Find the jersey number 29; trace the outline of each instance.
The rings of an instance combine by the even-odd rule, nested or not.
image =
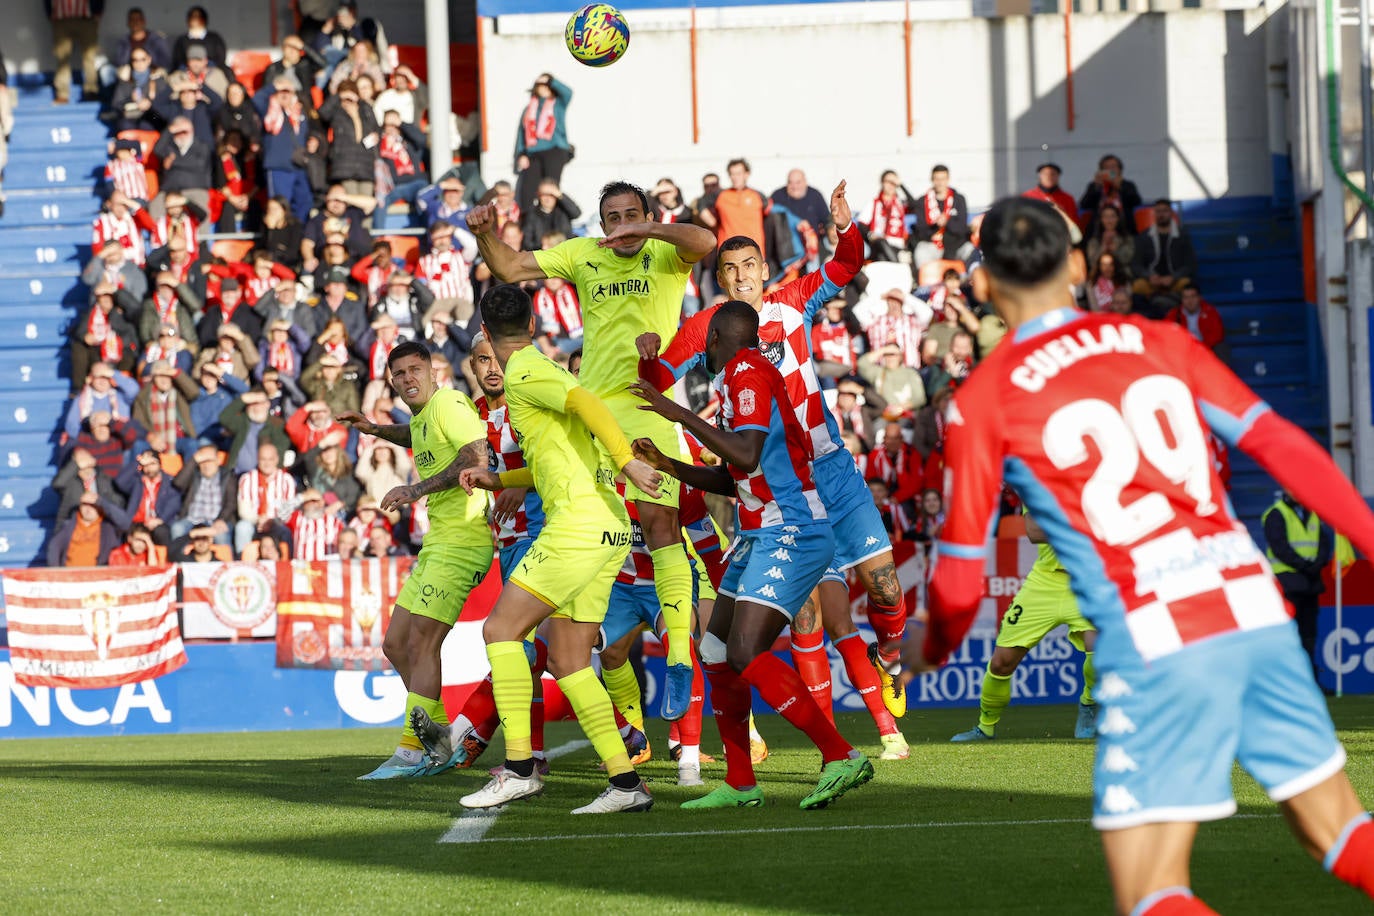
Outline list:
[[[1101,399],[1082,399],[1061,407],[1050,416],[1042,433],[1045,454],[1059,470],[1077,467],[1090,459],[1087,440],[1093,440],[1101,457],[1098,465],[1082,488],[1081,508],[1096,537],[1109,546],[1132,544],[1164,526],[1176,516],[1167,495],[1155,491],[1123,505],[1122,492],[1136,479],[1142,457],[1173,485],[1181,485],[1187,496],[1196,502],[1198,515],[1207,516],[1218,510],[1212,498],[1212,461],[1189,387],[1173,376],[1155,375],[1138,379],[1125,390],[1119,408]]]

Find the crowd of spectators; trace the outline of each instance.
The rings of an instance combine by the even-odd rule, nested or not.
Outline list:
[[[81,276],[90,300],[71,327],[72,399],[63,423],[57,530],[48,547],[51,565],[202,559],[396,555],[417,550],[428,527],[423,502],[404,514],[379,510],[386,491],[415,479],[407,450],[354,432],[334,419],[346,410],[386,424],[408,419],[386,381],[386,355],[402,340],[422,340],[432,350],[441,383],[476,393],[467,355],[479,323],[474,304],[492,278],[465,223],[476,201],[495,203],[500,238],[523,250],[547,248],[587,228],[583,208],[562,190],[561,177],[574,156],[565,122],[573,91],[547,72],[534,79],[513,147],[514,180],[484,185],[476,173],[428,161],[426,88],[406,66],[393,64],[382,25],[345,0],[304,15],[253,86],[239,81],[203,7],[190,9],[184,33],[170,39],[132,9],[103,78],[113,130],[102,211],[92,227],[92,258]],[[856,178],[848,192],[866,243],[866,266],[814,321],[811,343],[826,395],[894,538],[930,542],[942,523],[943,408],[955,386],[997,345],[1007,328],[975,294],[979,225],[945,165],[935,165],[926,191],[913,195],[895,171],[883,171],[871,200]],[[1027,193],[1062,209],[1084,257],[1084,280],[1071,292],[1080,307],[1175,320],[1213,348],[1225,348],[1221,319],[1196,286],[1197,256],[1167,199],[1147,207],[1116,156],[1106,155],[1077,201],[1060,187],[1060,167],[1044,163]],[[648,190],[653,219],[707,226],[722,240],[742,234],[758,241],[775,285],[819,269],[835,242],[827,197],[794,168],[770,195],[754,188],[747,159],[705,176],[694,199],[666,176]],[[542,350],[565,363],[581,354],[583,317],[575,288],[554,278],[531,286]],[[711,257],[695,270],[683,307],[686,314],[720,299]],[[386,236],[371,229],[379,212],[404,212],[417,235]],[[714,410],[704,378],[686,387],[694,408]],[[230,252],[214,239],[228,232],[245,241]]]

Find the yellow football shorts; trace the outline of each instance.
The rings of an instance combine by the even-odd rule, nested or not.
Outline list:
[[[552,616],[566,617],[576,622],[600,624],[604,620],[610,600],[611,588],[630,550],[632,533],[627,516],[585,516],[548,521],[508,580],[535,596],[554,609]]]
[[[625,392],[604,397],[603,401],[630,442],[640,438],[650,438],[665,456],[690,463],[690,457],[683,453],[679,435],[674,424],[654,412],[638,409],[646,403],[631,393]],[[646,501],[666,506],[677,507],[679,503],[679,489],[673,481],[665,476],[662,496],[658,498],[648,497],[630,482],[626,481],[626,501]]]
[[[996,640],[997,647],[1033,648],[1053,630],[1062,624],[1068,627],[1070,642],[1080,651],[1084,651],[1082,634],[1095,628],[1082,615],[1069,585],[1069,576],[1065,573],[1039,574],[1033,571],[1025,580],[1003,618]]]
[[[425,544],[422,549],[397,599],[397,604],[415,615],[428,617],[451,626],[456,622],[470,593],[486,576],[492,565],[493,548],[489,545],[483,547]]]

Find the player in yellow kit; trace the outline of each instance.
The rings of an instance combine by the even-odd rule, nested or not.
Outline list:
[[[1075,738],[1088,739],[1095,737],[1097,707],[1092,694],[1094,681],[1093,650],[1096,634],[1092,625],[1080,612],[1070,585],[1070,576],[1038,525],[1027,513],[1025,520],[1028,538],[1038,547],[1038,556],[1003,618],[982,685],[978,726],[951,738],[954,743],[992,740],[1003,711],[1011,699],[1013,674],[1028,652],[1060,625],[1067,625],[1069,641],[1084,654],[1084,679],[1075,731]]]
[[[384,510],[397,510],[427,496],[430,527],[418,558],[396,601],[382,648],[408,688],[406,712],[418,706],[437,722],[449,723],[441,697],[441,645],[457,619],[470,591],[488,573],[494,551],[486,519],[486,499],[473,498],[458,485],[460,471],[488,466],[487,428],[470,398],[454,389],[437,389],[430,353],[420,342],[405,342],[394,348],[387,359],[392,384],[413,414],[408,424],[380,426],[351,410],[336,417],[360,431],[411,449],[420,483],[392,488],[379,503]],[[442,769],[429,766],[407,716],[401,742],[389,760],[360,779],[389,779],[432,774]]]
[[[669,342],[677,332],[686,284],[693,265],[714,248],[714,234],[692,224],[666,224],[652,220],[645,192],[633,184],[618,181],[607,184],[601,191],[600,212],[605,239],[572,238],[547,251],[515,251],[497,238],[494,206],[477,206],[467,217],[468,227],[476,236],[483,259],[497,278],[509,284],[558,276],[575,284],[584,319],[584,351],[579,383],[603,401],[629,439],[650,438],[666,456],[683,458],[674,424],[640,408],[641,402],[626,391],[639,378],[636,339],[648,330]],[[676,486],[655,497],[630,487],[626,497],[635,503],[654,567],[655,587],[668,636],[668,662],[662,717],[674,722],[686,713],[691,699],[692,664],[689,652],[692,602],[692,573],[680,533]]]
[[[590,661],[607,610],[612,586],[631,546],[631,528],[625,506],[614,485],[619,472],[651,499],[660,496],[661,475],[631,455],[630,444],[604,404],[566,371],[533,347],[533,310],[529,296],[517,286],[498,286],[485,294],[480,305],[484,331],[505,374],[507,406],[527,467],[497,474],[483,467],[464,470],[459,481],[470,492],[476,487],[497,491],[507,486],[533,486],[542,497],[546,524],[512,574],[483,627],[492,676],[493,695],[505,734],[507,761],[485,787],[459,800],[467,808],[489,808],[542,793],[544,784],[532,758],[529,721],[532,686],[523,637],[548,618],[548,665],[606,768],[611,784],[591,803],[573,811],[574,815],[647,810],[654,800],[631,765],[616,724],[611,702]]]

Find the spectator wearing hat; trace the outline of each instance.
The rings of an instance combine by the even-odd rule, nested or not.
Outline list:
[[[125,374],[117,372],[114,366],[108,362],[98,361],[91,364],[84,378],[84,384],[74,392],[74,397],[68,407],[62,430],[69,439],[75,439],[81,430],[82,423],[95,413],[103,411],[114,418],[127,419],[130,415],[132,402],[138,393],[138,384]]]
[[[344,378],[344,364],[332,353],[323,353],[318,360],[307,368],[301,377],[300,388],[313,401],[324,403],[334,415],[349,410],[357,411],[361,405],[358,387]]]
[[[309,336],[313,328],[313,313],[301,292],[301,285],[295,281],[280,283],[258,299],[253,309],[266,328],[274,321],[286,321],[305,332]]]
[[[327,65],[318,51],[308,45],[299,34],[290,34],[284,38],[280,47],[280,58],[268,65],[262,76],[262,86],[272,86],[279,77],[288,76],[295,81],[297,95],[305,111],[313,111],[313,101],[308,89],[315,84],[316,74]]]
[[[967,204],[963,195],[951,187],[949,169],[946,165],[938,164],[931,171],[931,185],[922,197],[916,201],[914,226],[909,241],[912,246],[917,269],[925,264],[942,258],[967,261],[973,253],[968,222]]]
[[[545,177],[537,186],[534,200],[521,217],[524,250],[539,250],[544,247],[542,241],[547,233],[560,233],[565,239],[573,236],[573,221],[583,215],[580,207],[564,193],[555,179]]]
[[[115,483],[130,494],[121,519],[116,520],[117,526],[126,530],[134,523],[143,524],[149,531],[155,544],[165,547],[170,543],[170,523],[177,518],[182,505],[182,495],[174,484],[173,478],[164,471],[157,454],[149,450],[138,453],[134,464],[127,469]]]
[[[1047,162],[1036,167],[1037,185],[1031,189],[1023,193],[1023,197],[1040,200],[1053,204],[1070,220],[1076,222],[1078,207],[1074,198],[1060,187],[1059,183],[1062,170],[1057,163]]]
[[[169,324],[175,326],[181,339],[198,350],[197,342],[198,338],[197,328],[192,318],[193,312],[198,310],[201,303],[199,298],[189,285],[179,280],[172,271],[164,270],[155,274],[155,284],[148,298],[144,300],[139,319],[138,338],[145,343],[151,343],[159,338],[162,328]]]
[[[182,495],[181,507],[170,526],[172,541],[180,541],[195,530],[205,528],[214,544],[231,545],[234,526],[237,520],[236,491],[237,479],[230,467],[220,467],[218,450],[212,445],[202,445],[194,451],[192,462],[187,462],[172,482]]]
[[[140,304],[148,292],[148,281],[146,275],[128,256],[128,251],[120,240],[108,239],[93,248],[94,255],[82,270],[81,281],[92,288],[102,281],[108,283],[129,297],[127,304],[122,306],[126,317],[133,321],[141,312]],[[141,248],[143,240],[140,234],[137,241]],[[117,296],[117,304],[124,296]]]
[[[220,66],[214,64],[210,61],[207,49],[203,43],[193,42],[187,47],[185,67],[174,72],[184,75],[198,87],[212,91],[218,98],[223,99],[231,81]]]
[[[367,328],[366,309],[358,296],[349,289],[349,273],[344,267],[332,267],[323,274],[320,293],[309,300],[313,331],[316,336],[322,333],[331,320],[338,319],[343,325],[349,341],[357,341]],[[348,358],[341,356],[341,362],[345,362]]]
[[[476,245],[469,233],[463,232],[465,248],[455,247],[455,227],[445,222],[437,222],[429,229],[430,251],[419,259],[416,276],[427,285],[437,302],[452,310],[458,320],[462,321],[470,317],[474,309],[473,289],[469,265],[476,252]]]
[[[271,198],[277,199],[301,222],[307,220],[314,201],[307,166],[312,128],[308,98],[303,103],[302,95],[307,89],[290,73],[284,73],[265,83],[254,96],[254,105],[263,121],[262,168],[266,174],[267,192]],[[265,225],[272,226],[270,206],[265,217]]]
[[[55,104],[67,104],[70,98],[71,64],[74,48],[79,46],[82,52],[83,96],[93,100],[99,92],[98,58],[100,53],[99,40],[99,22],[104,10],[104,0],[76,0],[70,3],[57,0],[44,0],[45,12],[51,23],[53,43],[53,56],[57,59],[53,82]]]
[[[73,321],[69,328],[73,395],[80,391],[78,380],[86,378],[89,368],[98,362],[108,363],[126,374],[134,369],[137,354],[138,332],[116,304],[118,291],[116,287],[102,280],[92,290],[92,304]]]
[[[358,343],[365,356],[366,378],[371,381],[385,383],[388,375],[388,360],[391,352],[399,342],[399,328],[395,320],[388,314],[382,314],[371,322],[369,330]]]
[[[283,452],[271,441],[260,441],[251,455],[252,468],[239,474],[236,500],[238,520],[235,526],[234,542],[236,552],[248,560],[247,546],[261,535],[268,535],[289,541],[290,536],[281,521],[293,507],[297,491],[295,479],[281,467]],[[236,465],[242,464],[243,452]]]
[[[232,549],[227,543],[216,542],[216,528],[208,525],[200,525],[191,529],[184,541],[173,546],[170,554],[179,562],[228,562],[234,559]]]
[[[202,348],[210,348],[214,346],[223,326],[228,325],[235,327],[251,342],[262,338],[263,322],[249,303],[245,302],[241,282],[233,276],[220,279],[218,294],[210,296],[208,304],[197,326],[197,338]]]
[[[100,499],[94,492],[81,495],[76,512],[58,527],[47,544],[47,565],[51,567],[92,567],[106,565],[111,552],[121,543],[117,529],[105,516],[100,507]]]
[[[200,382],[200,387],[190,406],[191,418],[197,430],[200,442],[212,444],[216,449],[227,447],[231,440],[231,434],[222,425],[219,419],[223,412],[235,399],[249,391],[247,382],[224,370],[222,366],[214,362],[206,362],[199,367],[196,377]]]
[[[142,436],[142,430],[134,423],[124,418],[115,418],[106,410],[93,411],[83,422],[81,429],[76,437],[67,441],[67,446],[84,449],[95,458],[97,468],[102,476],[114,480],[123,469],[127,455]]]
[[[149,381],[142,387],[131,408],[132,418],[151,434],[157,434],[167,450],[176,452],[184,456],[192,453],[196,446],[197,429],[191,419],[190,400],[197,391],[195,384],[164,360],[152,365]]]
[[[138,362],[137,373],[140,382],[146,381],[150,376],[151,366],[161,360],[169,363],[180,372],[188,374],[193,372],[195,355],[194,344],[183,340],[176,324],[168,323],[163,325],[157,338],[146,345]]]
[[[155,245],[162,246],[150,253],[148,266],[150,270],[170,269],[183,281],[187,281],[194,273],[203,276],[203,272],[193,272],[190,267],[200,256],[200,227],[207,215],[204,208],[179,191],[159,192],[163,213],[155,218],[157,229],[152,237]]]
[[[172,66],[178,69],[185,66],[191,54],[191,49],[196,45],[203,47],[206,51],[210,61],[219,66],[227,65],[227,47],[222,35],[208,28],[208,14],[204,6],[194,5],[188,10],[186,19],[187,31],[176,38],[172,48]]]
[[[858,373],[884,401],[888,411],[900,415],[912,412],[924,405],[926,401],[925,386],[916,370],[903,362],[903,352],[900,346],[894,343],[887,343],[861,357],[858,362]]]
[[[319,266],[319,249],[323,247],[327,235],[340,234],[345,237],[345,247],[352,258],[363,258],[372,250],[372,239],[366,227],[366,217],[362,210],[352,203],[346,185],[337,182],[330,185],[320,212],[306,223],[301,243],[302,262],[306,273],[313,273]]]
[[[76,511],[82,497],[88,493],[94,493],[104,505],[102,510],[108,518],[112,507],[118,512],[118,494],[114,486],[113,477],[102,472],[95,456],[89,449],[78,446],[72,449],[70,457],[52,481],[52,486],[61,496],[55,519],[58,524],[64,522]],[[109,424],[108,414],[103,414],[105,425]]]
[[[436,193],[432,195],[424,191],[416,198],[416,208],[424,214],[426,229],[431,229],[437,222],[445,222],[455,226],[466,228],[466,217],[471,208],[466,199],[466,186],[456,174],[450,173],[441,177],[435,189]]]
[[[331,430],[312,448],[302,454],[306,482],[311,487],[320,491],[330,505],[336,500],[342,503],[346,512],[351,514],[362,493],[362,488],[354,475],[354,468],[345,450],[349,435],[339,430]]]
[[[343,508],[342,502],[335,502],[331,508],[326,508],[324,496],[318,489],[306,488],[295,501],[296,507],[290,514],[285,523],[292,536],[292,554],[295,559],[304,561],[329,559],[335,555],[338,536],[343,527],[338,515]]]
[[[319,400],[313,400],[302,406],[286,423],[286,431],[297,454],[303,454],[316,446],[331,432],[338,432],[347,437],[348,429],[334,420],[334,414],[326,402]]]
[[[251,370],[257,365],[259,357],[256,345],[235,324],[227,323],[219,326],[214,343],[202,349],[197,359],[196,376],[200,377],[201,369],[207,365],[215,365],[222,375],[232,375],[245,384],[251,377]]]
[[[220,414],[219,423],[230,436],[226,465],[236,474],[244,474],[256,467],[260,445],[269,444],[275,447],[278,456],[285,455],[292,447],[290,439],[286,433],[284,421],[271,413],[269,395],[264,391],[253,390],[245,393],[228,405]]]
[[[389,277],[376,304],[369,312],[369,317],[373,322],[387,315],[397,326],[399,340],[409,340],[423,338],[426,329],[425,315],[433,305],[435,300],[428,287],[405,271],[396,271]]]
[[[375,207],[374,184],[380,139],[380,130],[373,107],[362,102],[355,81],[346,78],[338,87],[337,93],[326,99],[319,109],[321,124],[331,132],[328,160],[328,176],[333,194],[333,186],[341,186],[351,205],[366,215]]]
[[[258,342],[259,358],[257,365],[252,370],[255,381],[261,382],[263,374],[268,368],[275,369],[280,377],[285,376],[294,380],[299,378],[304,366],[305,353],[310,347],[310,337],[289,320],[277,318],[270,322],[265,338]]]

